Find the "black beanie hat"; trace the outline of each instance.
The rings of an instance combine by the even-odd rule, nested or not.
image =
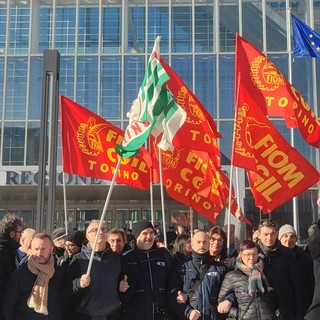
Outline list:
[[[153,226],[151,222],[147,220],[141,220],[137,222],[133,225],[133,232],[132,230],[133,235],[137,238],[144,229],[151,228],[153,229]]]
[[[82,247],[83,242],[87,241],[86,240],[86,236],[84,231],[78,230],[73,230],[68,233],[69,234],[65,237],[65,241],[69,241],[75,244],[80,248]]]

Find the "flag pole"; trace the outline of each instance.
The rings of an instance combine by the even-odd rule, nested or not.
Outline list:
[[[155,217],[154,209],[153,192],[153,171],[151,167],[150,170],[150,202],[151,218],[151,222],[154,227]],[[151,155],[152,150],[150,146],[151,146],[151,144],[150,135],[148,141],[149,142],[148,145],[149,152]]]
[[[189,207],[190,219],[190,234],[192,238],[193,236],[194,227],[193,222],[193,210],[191,206]]]
[[[68,224],[67,207],[66,191],[65,174],[63,171],[63,190],[64,206],[64,214],[65,226],[66,234],[68,234]]]
[[[113,189],[118,173],[121,162],[121,158],[120,156],[117,164],[115,170],[109,189],[105,203],[100,220],[100,222],[97,231],[94,243],[90,257],[90,258],[87,270],[86,275],[90,275],[91,270],[96,246],[98,241],[98,239],[102,225],[103,225],[104,220],[107,210],[110,199]]]
[[[166,225],[165,213],[164,198],[164,189],[163,184],[162,165],[162,153],[160,148],[158,148],[159,152],[159,172],[160,184],[161,200],[162,218],[163,225],[164,243],[164,244],[167,249],[167,244]]]
[[[292,56],[291,37],[292,33],[291,28],[291,9],[292,8],[288,7],[287,12],[287,26],[288,32],[287,41],[289,62],[288,67],[288,75],[289,81],[292,85],[292,62],[291,64]],[[297,215],[298,208],[297,201],[297,197],[292,198],[293,210],[293,224],[294,228],[299,235],[298,224],[298,213]],[[294,129],[292,128],[290,130],[291,144],[294,148]]]

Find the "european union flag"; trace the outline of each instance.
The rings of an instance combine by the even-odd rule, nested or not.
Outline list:
[[[296,56],[312,56],[310,57],[320,58],[320,35],[313,30],[307,25],[292,14],[293,33],[294,43],[293,55]]]

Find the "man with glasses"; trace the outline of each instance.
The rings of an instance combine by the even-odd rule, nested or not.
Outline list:
[[[290,320],[304,319],[301,310],[301,298],[300,294],[301,290],[300,277],[299,268],[294,253],[289,248],[282,246],[278,238],[277,226],[274,221],[267,219],[262,219],[259,224],[259,239],[258,241],[260,256],[263,260],[265,265],[264,270],[266,276],[275,292],[276,300],[282,319]]]
[[[21,220],[15,216],[11,214],[6,214],[0,221],[0,320],[4,319],[2,308],[2,302],[4,297],[5,289],[7,282],[11,274],[16,268],[15,260],[16,258],[16,251],[20,245],[19,241],[23,230],[23,224]]]
[[[102,225],[98,235],[100,220],[92,220],[89,224],[86,230],[86,238],[89,241],[82,246],[82,250],[73,257],[68,272],[68,277],[70,284],[71,293],[75,295],[76,301],[75,311],[73,319],[86,320],[96,319],[103,320],[116,320],[120,319],[120,302],[118,288],[121,265],[120,264],[120,255],[113,252],[107,244],[107,230],[105,224]],[[90,258],[94,245],[97,234],[98,236],[94,252],[94,256],[90,275],[86,275]]]

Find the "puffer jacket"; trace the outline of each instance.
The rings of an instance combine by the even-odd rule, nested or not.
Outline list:
[[[137,247],[124,253],[121,258],[121,279],[126,274],[129,286],[127,291],[123,293],[120,293],[120,296],[123,308],[123,320],[154,320],[155,318],[154,309],[155,311],[154,305],[157,304],[163,308],[163,310],[166,309],[166,297],[165,293],[168,280],[171,273],[173,264],[172,257],[168,250],[164,248],[158,248],[154,244],[151,249],[146,251],[139,250]]]
[[[210,320],[225,319],[226,317],[217,312],[217,303],[219,291],[223,280],[227,270],[226,266],[210,258],[209,254],[199,255],[193,253],[191,260],[184,263],[175,269],[170,279],[168,289],[168,298],[169,306],[174,314],[181,319],[189,319],[190,313],[195,309],[201,312],[201,320]],[[209,267],[202,281],[194,293],[190,294],[186,304],[178,304],[176,300],[178,291],[182,291],[186,294],[189,294],[195,283],[200,277],[202,271],[206,269],[206,266],[210,266]],[[234,299],[229,299],[230,297],[227,298],[232,303]]]
[[[218,300],[220,302],[224,300],[226,296],[232,292],[234,293],[238,303],[238,308],[231,308],[229,315],[230,316],[237,319],[250,320],[254,319],[257,320],[271,320],[275,319],[275,303],[274,299],[273,292],[268,292],[266,285],[263,283],[264,288],[265,292],[253,297],[244,291],[244,287],[247,286],[248,280],[248,276],[244,273],[238,269],[237,269],[226,274],[221,287]]]

